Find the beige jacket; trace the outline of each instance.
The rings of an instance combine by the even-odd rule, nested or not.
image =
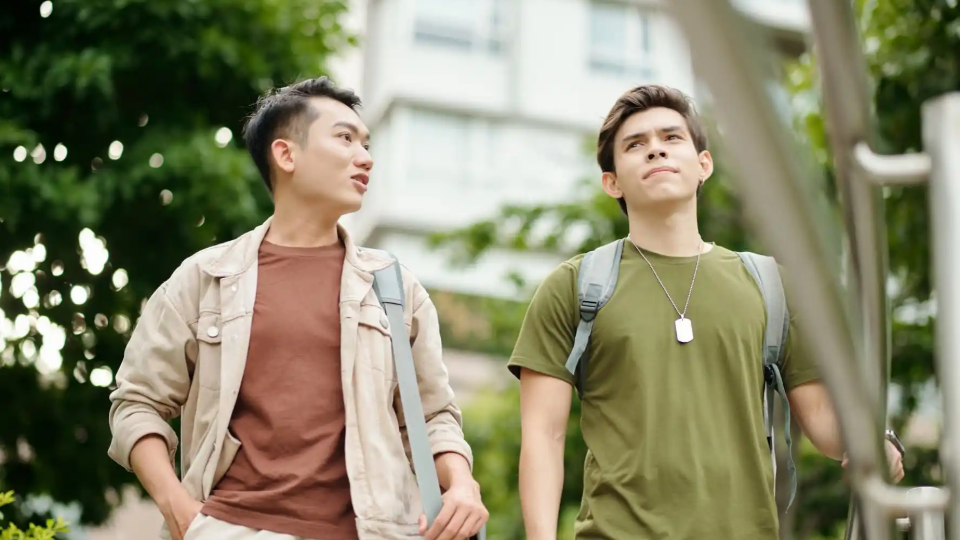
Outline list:
[[[180,414],[182,443],[181,480],[188,493],[203,502],[234,460],[241,444],[228,430],[246,362],[257,283],[259,247],[270,224],[269,218],[263,225],[233,241],[203,250],[185,261],[146,303],[116,376],[117,388],[111,395],[110,425],[113,436],[108,456],[130,471],[130,451],[138,440],[151,433],[166,439],[173,463],[179,438],[167,422]],[[338,230],[346,246],[340,293],[342,383],[346,416],[346,463],[360,539],[418,539],[418,517],[423,512],[410,462],[386,316],[372,288],[373,272],[387,267],[392,261],[374,252],[359,250],[342,228]],[[407,328],[410,336],[430,441],[434,453],[455,452],[465,456],[472,467],[472,453],[463,436],[460,411],[455,404],[444,365],[436,310],[424,287],[404,267],[403,274]]]

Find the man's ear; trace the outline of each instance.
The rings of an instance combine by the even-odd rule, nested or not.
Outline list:
[[[701,172],[700,177],[703,179],[701,183],[706,181],[711,176],[714,171],[714,166],[712,157],[709,151],[705,150],[700,153],[699,160],[701,168]]]
[[[604,172],[602,175],[602,183],[604,191],[613,198],[619,198],[623,197],[623,193],[618,183],[618,179],[615,172]]]
[[[296,148],[294,144],[284,139],[275,139],[270,146],[270,153],[275,166],[279,169],[289,174],[293,172],[295,168]]]

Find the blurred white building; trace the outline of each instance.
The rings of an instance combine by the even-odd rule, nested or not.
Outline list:
[[[342,221],[362,244],[392,251],[432,289],[511,298],[516,290],[507,277],[512,270],[535,283],[560,261],[554,253],[491,253],[470,269],[450,269],[445,253],[429,249],[424,241],[431,232],[451,230],[491,216],[506,203],[545,203],[570,199],[579,180],[599,177],[599,171],[584,144],[595,137],[603,119],[620,93],[641,83],[663,83],[697,96],[697,87],[684,37],[656,0],[356,0],[350,25],[363,35],[363,47],[337,60],[332,69],[339,83],[357,89],[364,100],[364,118],[372,132],[376,165],[363,210]],[[779,48],[794,55],[803,50],[807,14],[804,0],[735,0],[738,6],[773,33]]]

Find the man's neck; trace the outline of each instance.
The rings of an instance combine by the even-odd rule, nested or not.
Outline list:
[[[679,257],[694,256],[700,251],[708,250],[709,246],[703,245],[699,232],[695,207],[691,210],[686,210],[663,214],[658,214],[647,211],[630,211],[629,218],[629,237],[637,246],[649,251],[667,256]]]
[[[334,216],[320,210],[303,206],[286,204],[277,199],[274,215],[264,240],[273,244],[290,247],[318,247],[331,245],[337,242],[339,238],[337,228],[338,216]]]

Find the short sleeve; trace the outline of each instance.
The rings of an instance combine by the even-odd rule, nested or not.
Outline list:
[[[575,378],[564,367],[573,344],[577,325],[579,321],[576,285],[578,266],[582,256],[570,261],[564,262],[551,272],[541,283],[533,297],[526,313],[514,351],[508,363],[508,369],[518,378],[522,367],[566,381],[572,385]]]

